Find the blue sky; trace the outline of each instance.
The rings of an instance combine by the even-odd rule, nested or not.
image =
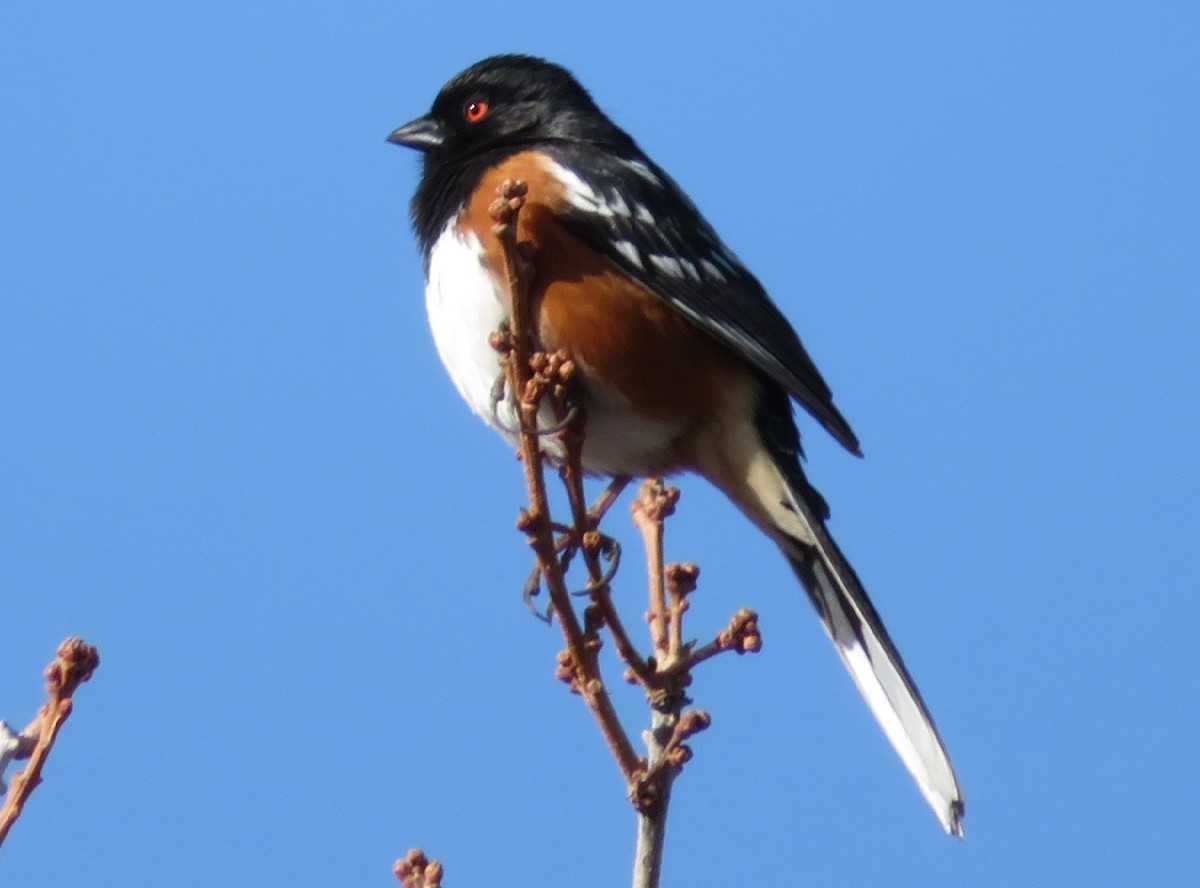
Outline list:
[[[633,828],[617,774],[584,710],[551,676],[559,635],[528,617],[519,596],[530,559],[511,525],[523,488],[510,452],[469,414],[440,370],[424,320],[419,264],[405,217],[418,161],[382,140],[393,127],[424,111],[444,79],[486,54],[517,50],[549,56],[574,70],[606,110],[679,180],[797,325],[865,446],[856,461],[804,421],[812,478],[834,505],[833,523],[917,677],[955,759],[968,801],[965,843],[945,837],[864,709],[783,562],[716,493],[687,480],[668,554],[702,563],[690,632],[707,637],[740,605],[761,611],[764,652],[708,664],[692,690],[714,720],[677,788],[667,850],[667,884],[1113,886],[1194,882],[1200,491],[1196,454],[1200,317],[1200,11],[1187,3],[647,4],[486,4],[174,4],[117,1],[78,8],[28,5],[6,9],[0,51],[0,717],[20,723],[41,702],[39,672],[65,634],[84,634],[103,657],[0,864],[6,885],[387,885],[391,860],[416,843],[444,860],[454,885],[620,885],[627,879]],[[626,569],[619,590],[630,614],[641,610],[640,571]],[[642,707],[631,689],[620,704],[638,726]],[[610,525],[634,546],[621,506]]]

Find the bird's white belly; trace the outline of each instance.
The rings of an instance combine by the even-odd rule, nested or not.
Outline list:
[[[507,315],[498,281],[485,263],[483,248],[475,234],[460,232],[452,218],[430,251],[426,287],[426,305],[430,326],[438,353],[458,391],[474,412],[491,425],[496,426],[498,415],[493,403],[493,391],[500,376],[499,355],[489,343],[489,335],[498,330]]]
[[[474,232],[461,232],[454,218],[443,230],[430,252],[426,288],[426,307],[436,349],[454,384],[473,412],[516,445],[517,415],[506,387],[503,396],[497,401],[501,371],[498,352],[489,344],[489,338],[507,318],[503,286],[486,262],[483,246]],[[577,358],[586,395],[587,420],[584,459],[585,469],[594,473],[639,475],[650,472],[670,461],[671,445],[680,428],[639,415],[622,395],[589,375],[586,364]],[[556,439],[548,436],[542,439],[543,449],[553,458],[562,456]],[[554,420],[548,413],[539,419],[542,425],[549,426]]]

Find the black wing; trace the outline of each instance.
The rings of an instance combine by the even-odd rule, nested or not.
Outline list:
[[[770,299],[761,285],[722,242],[691,201],[667,174],[642,155],[624,158],[574,143],[556,145],[546,153],[565,170],[568,205],[561,219],[569,231],[621,268],[625,273],[670,304],[704,330],[724,342],[785,389],[850,452],[861,455],[858,439],[832,400],[832,394],[789,322]]]

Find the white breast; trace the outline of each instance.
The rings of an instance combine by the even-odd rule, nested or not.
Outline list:
[[[426,286],[426,304],[429,321],[438,353],[458,391],[473,411],[490,425],[497,426],[497,412],[494,408],[494,392],[501,375],[498,353],[488,344],[489,335],[499,329],[507,314],[499,283],[485,263],[483,247],[473,232],[462,233],[453,218],[442,231],[430,252]],[[505,410],[504,424],[511,428],[511,413]]]

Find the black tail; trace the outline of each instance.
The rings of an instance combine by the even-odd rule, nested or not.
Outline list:
[[[947,832],[962,837],[963,798],[950,760],[930,714],[899,653],[855,573],[820,519],[811,513],[808,502],[787,486],[800,528],[778,528],[777,541],[804,586],[836,648],[866,702]]]
[[[796,446],[780,446],[773,429],[730,428],[721,459],[700,467],[703,473],[721,487],[747,515],[779,545],[806,590],[847,669],[876,718],[945,829],[953,835],[962,836],[963,799],[953,768],[933,721],[901,657],[856,574],[826,529],[827,506],[807,481],[798,462],[796,432],[789,413],[784,413],[790,428],[785,430]]]

